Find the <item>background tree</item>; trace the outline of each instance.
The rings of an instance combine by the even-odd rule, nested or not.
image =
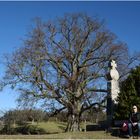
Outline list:
[[[3,116],[0,118],[1,122],[1,126],[2,124],[0,131],[1,134],[46,134],[46,131],[42,128],[39,127],[38,122],[42,122],[46,120],[46,115],[49,115],[45,112],[39,109],[30,109],[18,110],[14,109],[16,110],[10,110],[5,112]],[[34,123],[35,122],[37,123]]]
[[[120,91],[117,101],[118,99],[118,104],[117,109],[115,114],[115,118],[118,119],[128,119],[131,111],[132,111],[132,107],[133,105],[137,105],[140,110],[140,87],[139,89],[140,85],[140,67],[136,67],[135,69],[131,70],[130,74],[127,79],[122,82],[121,85],[121,93]]]
[[[8,124],[12,126],[13,125],[19,124],[20,125],[25,124],[30,121],[40,122],[45,120],[46,114],[45,112],[39,109],[33,109],[35,110],[31,109],[26,109],[22,110],[10,110],[4,113],[4,115],[0,118],[5,122],[3,123]]]
[[[128,54],[127,46],[123,42],[119,41],[115,35],[111,32],[105,28],[104,23],[96,18],[92,18],[85,14],[68,14],[63,17],[59,18],[55,21],[43,22],[39,19],[36,20],[36,23],[32,30],[29,32],[28,36],[25,40],[23,46],[16,50],[12,55],[7,57],[7,63],[6,61],[7,70],[5,75],[3,79],[2,86],[11,85],[12,88],[17,88],[21,94],[20,99],[21,102],[24,101],[29,104],[29,100],[31,101],[36,101],[41,99],[46,107],[46,109],[54,112],[54,114],[58,113],[63,110],[67,110],[68,123],[66,131],[75,131],[79,130],[80,118],[83,112],[89,109],[93,106],[97,104],[101,104],[105,99],[106,93],[106,73],[108,69],[108,63],[112,58],[117,62],[119,71],[122,76],[129,71],[129,66],[137,57],[130,58]]]

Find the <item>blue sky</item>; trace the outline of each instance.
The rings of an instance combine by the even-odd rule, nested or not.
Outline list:
[[[126,2],[118,1],[99,2],[91,1],[78,1],[74,1],[66,2],[68,1],[57,2],[59,1],[54,2],[42,1],[43,2],[37,1],[26,2],[28,1],[21,2],[19,1],[11,2],[2,2],[1,0],[0,5],[0,58],[0,63],[4,62],[3,61],[2,56],[5,53],[10,53],[22,44],[22,40],[25,36],[30,28],[32,23],[32,19],[36,17],[41,17],[44,21],[50,19],[54,19],[57,17],[62,16],[66,13],[84,12],[92,16],[96,15],[101,19],[105,19],[107,28],[108,28],[117,35],[120,40],[126,42],[128,46],[130,53],[134,53],[140,50],[140,2],[138,1],[133,2],[131,1]],[[0,92],[0,110],[6,110],[17,107],[15,100],[19,94],[7,88],[3,90],[5,91]],[[4,75],[3,74],[5,69],[1,63],[0,72],[0,76]]]

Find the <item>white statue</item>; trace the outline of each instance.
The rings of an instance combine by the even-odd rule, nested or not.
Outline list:
[[[113,60],[111,62],[111,68],[110,73],[112,80],[116,80],[116,82],[119,78],[119,74],[116,68],[117,66],[116,62]]]
[[[118,80],[119,78],[119,74],[116,68],[117,66],[117,65],[113,59],[111,62],[111,68],[110,72],[111,82],[110,80],[111,84],[110,86],[111,86],[110,90],[111,88],[111,93],[112,99],[116,104],[116,100],[115,99],[117,98],[119,91],[120,93]]]

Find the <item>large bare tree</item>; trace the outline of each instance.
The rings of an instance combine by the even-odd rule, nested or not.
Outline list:
[[[98,20],[97,18],[91,17],[85,14],[68,14],[63,17],[56,20],[55,21],[43,22],[39,19],[36,20],[36,24],[29,33],[27,37],[24,42],[23,46],[16,50],[12,55],[7,57],[7,63],[6,61],[7,68],[6,73],[3,79],[3,86],[10,85],[18,89],[21,94],[20,100],[25,99],[25,100],[32,99],[43,99],[45,104],[47,108],[52,108],[55,114],[65,109],[68,113],[68,123],[66,131],[76,131],[80,129],[80,118],[83,112],[92,107],[96,104],[101,104],[104,99],[103,94],[100,92],[106,93],[106,75],[108,67],[108,62],[113,58],[118,64],[118,69],[121,69],[120,73],[124,75],[128,71],[128,67],[132,62],[133,59],[129,57],[127,47],[123,42],[119,41],[113,33],[106,29],[103,22]]]

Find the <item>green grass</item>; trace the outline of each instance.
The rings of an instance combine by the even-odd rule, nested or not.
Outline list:
[[[104,131],[94,131],[92,132],[75,132],[63,133],[55,134],[39,135],[0,135],[0,139],[119,139],[119,137],[114,137]]]
[[[56,133],[60,133],[64,132],[64,131],[66,127],[66,123],[60,122],[42,122],[38,124],[39,129],[40,128],[43,128],[47,133],[51,134]]]
[[[67,123],[61,122],[49,121],[47,122],[42,122],[38,124],[38,127],[43,128],[46,132],[50,134],[55,133],[60,133],[64,132],[66,127]],[[83,122],[80,124],[81,128],[81,129],[85,129],[86,127],[84,122]],[[86,122],[86,125],[91,125],[94,123],[88,122]]]
[[[0,139],[117,139],[120,137],[111,136],[111,134],[109,133],[104,132],[106,131],[96,131],[80,132],[69,132],[65,133],[64,131],[66,126],[66,123],[60,122],[54,122],[48,121],[50,122],[43,122],[36,124],[35,122],[34,125],[38,125],[39,128],[42,128],[48,133],[44,135],[0,135]],[[84,128],[84,123],[83,126]]]

